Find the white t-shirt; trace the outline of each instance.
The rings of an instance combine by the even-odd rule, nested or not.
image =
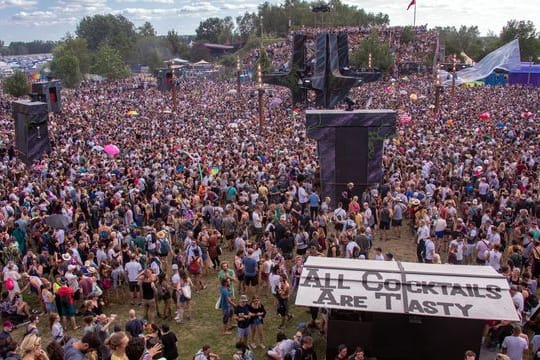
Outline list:
[[[125,271],[127,272],[128,276],[128,281],[132,282],[136,282],[137,280],[137,275],[142,271],[142,267],[140,263],[136,261],[129,261],[125,266]]]
[[[489,251],[489,259],[486,265],[487,265],[491,266],[494,270],[499,271],[501,267],[501,263],[502,253],[498,251],[494,251],[493,249]]]
[[[450,248],[452,245],[456,245],[457,249],[456,255],[456,259],[457,261],[461,261],[463,260],[463,256],[464,242],[462,241],[458,241],[455,239],[450,242]]]
[[[354,250],[355,248],[359,248],[358,244],[354,241],[349,241],[347,245],[346,246],[346,258],[353,258]]]
[[[505,337],[502,344],[502,348],[506,349],[506,353],[510,358],[512,360],[523,360],[523,352],[528,348],[528,344],[526,340],[519,336],[512,336],[514,335]]]
[[[433,260],[434,255],[435,251],[435,246],[434,242],[430,239],[426,239],[425,242],[425,249],[426,247],[425,256],[426,260]]]

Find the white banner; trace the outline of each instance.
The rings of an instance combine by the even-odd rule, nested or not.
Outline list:
[[[488,266],[468,266],[406,263],[314,257],[310,257],[306,262],[302,272],[296,301],[296,305],[376,312],[384,312],[417,315],[493,320],[503,320],[518,321],[519,319],[510,295],[508,283],[505,278]]]

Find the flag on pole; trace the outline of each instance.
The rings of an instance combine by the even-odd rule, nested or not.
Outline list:
[[[408,10],[409,10],[411,6],[415,5],[415,0],[411,0],[411,1],[408,6],[407,9]]]

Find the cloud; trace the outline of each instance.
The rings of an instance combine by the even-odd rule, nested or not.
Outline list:
[[[259,6],[257,4],[253,4],[239,3],[237,4],[227,3],[222,5],[221,4],[221,9],[226,10],[244,10],[255,9]]]
[[[122,15],[128,18],[133,21],[149,21],[153,19],[164,19],[162,18],[177,16],[180,9],[168,9],[162,8],[158,9],[138,8],[126,8],[124,9],[116,10],[112,11],[112,14],[117,15]]]
[[[35,6],[37,4],[37,0],[0,0],[0,9],[1,9],[9,7],[23,7],[21,8],[31,7]]]
[[[220,9],[217,7],[208,2],[201,2],[196,5],[185,5],[180,8],[180,12],[183,13],[190,13],[194,14],[207,13],[214,13],[219,11]]]
[[[174,4],[175,0],[115,0],[116,2],[123,3],[147,3],[166,4]]]

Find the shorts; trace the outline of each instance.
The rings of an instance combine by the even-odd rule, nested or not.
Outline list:
[[[237,279],[239,282],[244,281],[245,275],[244,273],[239,274],[239,273],[234,274],[236,275]]]
[[[244,328],[237,327],[238,336],[239,338],[246,337],[248,337],[250,334],[250,327]]]
[[[466,244],[465,249],[464,256],[468,256],[467,257],[472,255],[474,250],[476,246],[475,244]]]
[[[400,220],[393,220],[391,221],[392,227],[398,227],[402,225],[402,219],[398,219]]]
[[[442,231],[436,231],[435,234],[438,239],[442,239],[444,236],[445,232],[444,230]]]
[[[178,299],[178,303],[179,302],[183,304],[188,302],[192,299],[188,298],[182,294],[181,294]]]
[[[129,288],[131,292],[138,292],[140,289],[140,285],[136,281],[134,282],[130,281],[129,284]]]
[[[485,260],[477,258],[476,261],[477,264],[480,265],[484,265],[486,264],[486,260],[484,259]]]
[[[251,325],[257,326],[255,325],[261,325],[263,324],[263,320],[261,318],[257,317],[256,318],[252,318],[251,323]]]
[[[265,282],[269,280],[269,273],[262,272],[261,275],[261,281],[264,281]]]
[[[56,311],[56,307],[54,303],[45,303],[45,306],[47,313],[55,312]]]
[[[245,285],[250,286],[257,286],[258,284],[258,279],[257,275],[251,276],[247,276],[247,274],[244,278]]]
[[[380,229],[383,230],[389,230],[390,228],[390,223],[388,222],[383,222],[381,221],[379,225]]]
[[[61,312],[63,316],[70,317],[74,317],[76,313],[75,306],[74,304],[70,304],[68,305],[63,305],[61,306],[62,310]]]
[[[233,313],[233,309],[231,308],[230,308],[226,310],[222,309],[222,318],[223,324],[227,324],[228,322],[232,317]]]
[[[302,256],[306,254],[307,250],[307,247],[302,249],[297,248],[296,252],[298,256],[299,255]]]

